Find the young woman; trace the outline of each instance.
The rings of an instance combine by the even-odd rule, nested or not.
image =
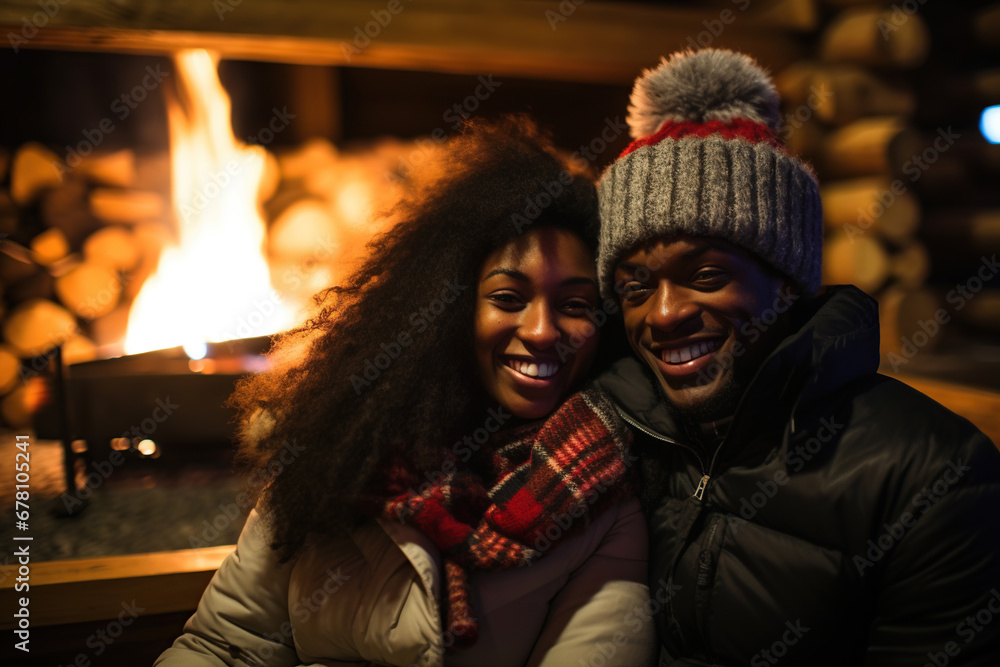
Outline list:
[[[242,417],[241,450],[248,478],[268,480],[234,553],[217,572],[184,633],[156,664],[270,664],[505,665],[652,664],[656,634],[649,620],[645,523],[631,492],[627,432],[602,394],[581,387],[597,354],[603,313],[594,268],[597,216],[595,189],[586,174],[574,173],[533,125],[521,118],[471,126],[446,146],[439,165],[392,213],[399,224],[372,244],[370,257],[346,284],[325,293],[321,314],[277,343],[274,369],[245,381],[233,397]]]

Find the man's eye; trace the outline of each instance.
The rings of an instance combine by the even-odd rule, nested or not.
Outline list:
[[[621,294],[623,299],[632,300],[639,298],[648,290],[648,285],[634,281],[628,281],[621,285]]]
[[[706,269],[697,272],[694,277],[695,282],[709,282],[718,280],[725,276],[727,272],[717,269]]]

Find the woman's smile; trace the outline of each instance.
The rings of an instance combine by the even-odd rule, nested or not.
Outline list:
[[[553,377],[559,372],[561,365],[558,361],[527,360],[510,358],[507,362],[507,366],[512,369],[518,374],[536,380],[547,380]]]

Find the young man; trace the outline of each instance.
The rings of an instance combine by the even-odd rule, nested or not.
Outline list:
[[[973,425],[907,386],[879,374],[877,303],[851,285],[819,289],[822,231],[818,186],[810,168],[786,153],[777,136],[778,99],[770,79],[750,58],[726,50],[678,53],[636,81],[629,119],[635,141],[605,173],[600,184],[602,226],[599,271],[603,294],[619,301],[634,357],[621,360],[599,380],[633,429],[651,541],[650,580],[663,652],[661,665],[995,665],[1000,654],[1000,452]]]

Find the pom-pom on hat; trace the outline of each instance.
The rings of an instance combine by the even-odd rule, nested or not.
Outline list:
[[[601,219],[598,272],[604,297],[615,298],[613,279],[615,266],[625,255],[652,240],[686,234],[722,238],[749,251],[791,279],[806,295],[816,292],[820,283],[822,240],[821,206],[815,174],[806,164],[787,153],[777,134],[779,118],[778,96],[770,77],[750,57],[726,49],[677,52],[637,79],[631,95],[628,120],[633,141],[603,175],[598,185]]]

